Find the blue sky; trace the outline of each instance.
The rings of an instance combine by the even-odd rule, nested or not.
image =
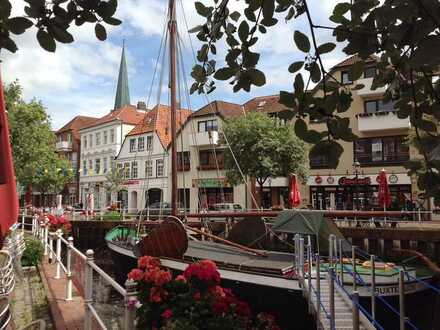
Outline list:
[[[3,79],[8,82],[18,79],[24,89],[24,95],[27,100],[34,98],[41,100],[52,118],[54,129],[60,128],[76,115],[100,116],[104,115],[113,107],[122,42],[125,38],[128,65],[131,102],[146,101],[148,96],[157,57],[167,4],[167,0],[120,0],[116,16],[122,20],[123,24],[117,27],[110,27],[107,41],[99,42],[94,35],[93,26],[73,27],[73,34],[76,41],[69,45],[57,44],[56,54],[47,53],[39,47],[33,32],[15,38],[19,48],[17,54],[10,54],[6,51],[1,53]],[[293,76],[286,71],[290,63],[304,58],[304,54],[296,50],[293,41],[293,31],[297,29],[308,33],[308,28],[303,18],[286,22],[280,16],[280,23],[269,30],[266,35],[261,35],[259,45],[255,50],[261,52],[260,66],[266,74],[267,84],[260,88],[253,88],[250,93],[243,92],[233,93],[229,84],[217,83],[217,90],[209,95],[210,100],[218,99],[240,103],[256,96],[276,94],[281,90],[292,90]],[[201,22],[194,9],[194,0],[178,0],[178,21],[184,45],[188,48],[184,55],[188,85],[192,83],[189,74],[194,63],[190,48],[189,38],[183,20],[183,9],[191,27]],[[329,25],[328,17],[337,0],[309,0],[309,7],[312,8],[314,21]],[[339,46],[336,52],[325,57],[325,63],[329,68],[344,58]],[[196,110],[206,102],[201,96],[191,95],[192,110]],[[22,14],[24,4],[23,0],[13,0],[14,15]],[[167,104],[167,73],[164,74],[161,102]],[[328,31],[323,31],[318,34],[319,44],[333,39]],[[154,84],[150,104],[150,108],[157,102],[158,80]],[[230,2],[237,10],[242,11],[244,0]],[[225,47],[218,44],[219,54],[223,53]],[[192,40],[197,51],[198,43],[193,35]],[[213,0],[204,0],[205,4],[213,3]]]

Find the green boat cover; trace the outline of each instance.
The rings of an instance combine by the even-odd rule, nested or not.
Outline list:
[[[337,239],[343,239],[343,248],[344,252],[350,252],[350,243],[346,241],[344,237],[335,224],[325,218],[323,212],[315,211],[293,210],[287,210],[280,213],[274,221],[272,225],[272,230],[278,233],[297,234],[304,236],[311,236],[315,238],[315,243],[317,248],[317,252],[324,253],[328,253],[329,249],[329,237],[331,234],[335,235]]]

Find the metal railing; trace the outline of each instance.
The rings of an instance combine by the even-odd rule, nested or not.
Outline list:
[[[94,282],[93,278],[94,273],[123,297],[124,303],[124,317],[122,329],[127,330],[135,328],[135,312],[132,301],[135,301],[137,296],[136,287],[136,283],[130,280],[126,280],[125,288],[120,285],[109,275],[95,263],[93,250],[87,250],[85,255],[74,246],[74,242],[72,237],[64,238],[61,230],[58,230],[54,233],[49,233],[48,220],[43,223],[34,217],[32,223],[32,234],[41,241],[44,247],[44,255],[48,257],[49,261],[55,262],[56,265],[55,280],[62,280],[61,271],[66,276],[65,289],[65,299],[67,302],[72,301],[73,281],[74,272],[78,270],[76,267],[72,267],[72,256],[78,257],[84,262],[83,269],[79,270],[85,274],[84,287],[84,299],[85,303],[84,326],[84,330],[91,330],[95,321],[102,329],[107,329],[104,321],[95,307],[93,296]],[[67,261],[63,264],[62,253],[64,249]]]

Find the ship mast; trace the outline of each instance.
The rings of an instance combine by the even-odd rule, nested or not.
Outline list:
[[[170,68],[170,85],[171,107],[171,179],[171,204],[172,208],[171,213],[173,216],[177,216],[177,201],[178,197],[177,190],[177,161],[176,138],[176,114],[177,110],[176,89],[176,48],[177,25],[176,18],[175,0],[169,0],[169,21],[168,25],[169,35]]]

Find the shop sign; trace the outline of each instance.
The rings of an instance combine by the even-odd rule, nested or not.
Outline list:
[[[330,176],[327,178],[327,183],[329,184],[333,184],[335,180],[334,177]]]
[[[322,177],[318,175],[317,177],[316,175],[315,182],[317,184],[321,184],[322,182]]]
[[[342,186],[350,186],[365,185],[369,185],[371,184],[371,180],[370,177],[360,178],[352,178],[342,177],[338,180],[338,184]]]
[[[194,179],[193,182],[194,187],[205,188],[217,188],[224,187],[228,186],[228,183],[226,179],[224,178],[216,179],[218,178],[209,178],[207,179]]]
[[[389,182],[392,184],[394,184],[398,182],[398,178],[397,175],[393,174],[392,173],[389,177]]]
[[[132,185],[139,184],[139,180],[126,180],[128,181],[124,181],[123,185]]]

